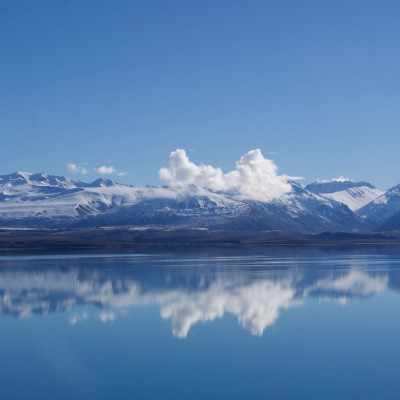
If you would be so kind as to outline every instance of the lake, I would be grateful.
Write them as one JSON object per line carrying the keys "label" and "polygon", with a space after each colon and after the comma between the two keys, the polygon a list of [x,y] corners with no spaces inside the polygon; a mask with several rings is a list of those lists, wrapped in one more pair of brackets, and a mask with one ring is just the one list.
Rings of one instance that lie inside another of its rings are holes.
{"label": "lake", "polygon": [[289,247],[278,248],[211,249],[178,251],[143,251],[133,254],[103,254],[35,256],[0,256],[0,378],[2,399],[274,399],[399,399],[400,319],[400,247],[313,248]]}

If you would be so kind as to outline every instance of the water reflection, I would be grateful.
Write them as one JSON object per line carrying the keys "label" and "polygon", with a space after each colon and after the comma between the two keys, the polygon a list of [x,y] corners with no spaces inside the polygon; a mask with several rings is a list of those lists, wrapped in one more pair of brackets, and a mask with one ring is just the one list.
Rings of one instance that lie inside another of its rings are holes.
{"label": "water reflection", "polygon": [[333,301],[342,304],[348,304],[354,298],[367,298],[385,290],[398,290],[398,259],[377,257],[355,258],[350,256],[330,257],[329,262],[323,257],[272,257],[268,256],[234,257],[130,256],[113,257],[83,258],[3,259],[0,263],[0,314],[24,318],[35,315],[45,316],[51,313],[60,313],[68,311],[68,320],[71,325],[97,318],[104,323],[111,322],[131,308],[147,305],[159,306],[161,318],[170,321],[173,336],[186,338],[195,324],[216,320],[227,314],[233,314],[241,326],[251,334],[261,336],[267,328],[276,323],[282,310],[297,306],[303,306],[309,298]]}

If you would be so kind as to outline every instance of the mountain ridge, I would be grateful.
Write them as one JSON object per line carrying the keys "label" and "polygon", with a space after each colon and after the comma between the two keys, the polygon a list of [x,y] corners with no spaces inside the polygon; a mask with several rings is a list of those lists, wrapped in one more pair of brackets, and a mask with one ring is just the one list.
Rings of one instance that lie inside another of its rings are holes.
{"label": "mountain ridge", "polygon": [[[387,193],[366,182],[337,181],[333,182],[318,182],[304,187],[297,182],[290,182],[292,192],[278,199],[263,201],[251,200],[225,193],[215,192],[195,185],[174,187],[164,186],[135,186],[117,183],[105,178],[100,178],[88,183],[45,173],[15,172],[11,174],[0,176],[0,227],[84,228],[108,226],[168,227],[187,229],[197,228],[213,230],[243,230],[254,231],[277,230],[316,234],[324,232],[363,232],[371,229],[366,217],[358,211]],[[334,193],[332,183],[339,190]]]}

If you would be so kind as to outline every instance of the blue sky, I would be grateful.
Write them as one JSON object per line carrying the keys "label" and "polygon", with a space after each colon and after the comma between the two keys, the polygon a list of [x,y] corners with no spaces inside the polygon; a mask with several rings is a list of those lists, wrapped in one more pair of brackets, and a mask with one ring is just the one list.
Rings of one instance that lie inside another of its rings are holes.
{"label": "blue sky", "polygon": [[400,141],[400,1],[293,1],[285,0],[267,1],[11,1],[0,1],[0,94],[1,175],[19,170],[74,176],[67,169],[67,162],[87,169],[89,173],[80,179],[91,180],[101,175],[93,169],[113,166],[118,172],[127,172],[126,176],[109,175],[114,180],[135,184],[159,184],[158,170],[167,165],[169,153],[177,148],[185,149],[192,162],[210,164],[227,172],[233,169],[237,160],[250,150],[260,148],[266,158],[274,158],[280,173],[305,177],[304,182],[335,177],[341,175],[358,180],[367,180],[382,188],[400,183],[399,155]]}

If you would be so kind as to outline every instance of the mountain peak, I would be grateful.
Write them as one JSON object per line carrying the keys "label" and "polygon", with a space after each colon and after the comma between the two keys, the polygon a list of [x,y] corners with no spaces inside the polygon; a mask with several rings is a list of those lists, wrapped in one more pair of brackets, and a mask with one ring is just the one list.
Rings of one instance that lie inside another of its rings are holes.
{"label": "mountain peak", "polygon": [[337,178],[330,180],[319,181],[306,185],[305,189],[310,191],[316,194],[320,194],[331,193],[337,192],[352,188],[366,187],[370,189],[376,189],[373,185],[367,182],[362,181],[356,182],[352,182],[346,178],[340,177],[342,178]]}
{"label": "mountain peak", "polygon": [[31,174],[27,172],[20,171],[16,171],[8,175],[4,175],[0,176],[0,182],[3,184],[7,183],[18,184],[22,184],[27,183],[30,178]]}
{"label": "mountain peak", "polygon": [[70,179],[63,176],[60,176],[50,175],[44,172],[40,172],[42,173],[31,174],[29,178],[29,181],[34,184],[45,185],[59,187],[68,187],[76,185],[77,182],[73,181]]}
{"label": "mountain peak", "polygon": [[104,178],[100,178],[94,181],[90,184],[88,185],[91,187],[108,187],[115,186],[115,184],[112,180]]}
{"label": "mountain peak", "polygon": [[17,171],[9,175],[11,179],[18,179],[29,180],[31,173],[23,171]]}

